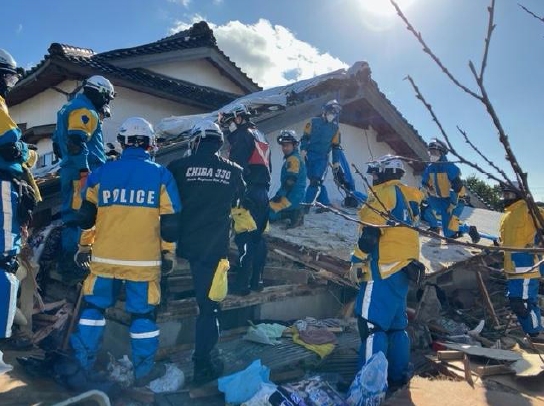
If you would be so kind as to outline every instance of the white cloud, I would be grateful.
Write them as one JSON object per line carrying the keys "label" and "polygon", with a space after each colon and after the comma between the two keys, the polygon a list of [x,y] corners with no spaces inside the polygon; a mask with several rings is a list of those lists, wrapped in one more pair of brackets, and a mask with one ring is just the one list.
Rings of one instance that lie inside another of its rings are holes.
{"label": "white cloud", "polygon": [[178,3],[185,7],[186,8],[188,7],[192,0],[168,0],[169,2],[174,3]]}
{"label": "white cloud", "polygon": [[[305,79],[348,66],[345,63],[329,54],[321,51],[312,45],[296,38],[295,34],[287,28],[280,25],[272,25],[267,19],[260,19],[256,24],[244,24],[238,21],[231,21],[223,25],[218,25],[208,22],[213,31],[218,43],[219,48],[251,78],[265,88],[282,85]],[[195,22],[206,19],[199,15],[194,15],[189,22],[179,22],[169,31],[173,33],[188,28]]]}
{"label": "white cloud", "polygon": [[21,33],[23,29],[23,25],[21,23],[19,24],[18,25],[16,29],[16,34],[20,34]]}

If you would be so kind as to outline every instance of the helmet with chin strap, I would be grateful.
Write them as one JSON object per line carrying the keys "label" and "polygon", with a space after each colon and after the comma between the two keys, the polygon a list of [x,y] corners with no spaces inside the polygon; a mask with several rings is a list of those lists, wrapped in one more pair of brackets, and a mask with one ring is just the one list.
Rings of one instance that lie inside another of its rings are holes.
{"label": "helmet with chin strap", "polygon": [[13,57],[5,49],[0,49],[0,95],[5,97],[8,92],[19,80],[23,72],[23,68],[18,68],[16,63]]}
{"label": "helmet with chin strap", "polygon": [[212,121],[208,120],[203,120],[194,126],[191,131],[190,140],[191,150],[196,151],[201,142],[215,142],[219,148],[223,145],[224,141],[224,136],[222,131],[218,124]]}
{"label": "helmet with chin strap", "polygon": [[435,138],[430,141],[428,145],[428,151],[435,150],[439,151],[441,155],[444,155],[448,153],[448,148],[446,144],[442,141]]}
{"label": "helmet with chin strap", "polygon": [[123,147],[140,147],[146,149],[155,146],[155,133],[151,124],[146,120],[140,117],[133,117],[126,120],[121,126],[117,135],[117,139]]}
{"label": "helmet with chin strap", "polygon": [[296,132],[293,130],[282,130],[278,136],[277,139],[278,144],[290,143],[294,146],[298,146],[299,143]]}

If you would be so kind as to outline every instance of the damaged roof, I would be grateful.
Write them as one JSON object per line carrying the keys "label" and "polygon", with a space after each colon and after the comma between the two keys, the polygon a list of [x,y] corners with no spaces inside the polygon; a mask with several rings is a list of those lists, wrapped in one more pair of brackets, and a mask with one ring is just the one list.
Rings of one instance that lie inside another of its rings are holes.
{"label": "damaged roof", "polygon": [[[227,57],[217,46],[213,33],[204,21],[184,31],[156,42],[131,48],[115,50],[97,54],[91,49],[58,43],[52,43],[42,61],[24,74],[20,82],[12,89],[7,99],[8,105],[16,105],[47,89],[55,86],[66,80],[82,80],[94,74],[105,75],[114,85],[125,87],[159,97],[205,109],[218,108],[232,101],[239,95],[169,77],[137,67],[123,67],[116,64],[119,59],[148,54],[206,48],[211,49],[215,55],[210,54],[207,59],[245,91],[255,91],[261,89]],[[238,72],[238,78],[234,73]]]}

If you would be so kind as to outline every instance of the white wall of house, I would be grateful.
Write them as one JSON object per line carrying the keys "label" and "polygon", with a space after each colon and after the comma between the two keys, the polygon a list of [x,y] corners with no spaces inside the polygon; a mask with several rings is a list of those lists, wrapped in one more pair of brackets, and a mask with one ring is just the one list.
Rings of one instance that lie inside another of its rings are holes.
{"label": "white wall of house", "polygon": [[[165,117],[203,113],[205,110],[163,99],[122,87],[116,87],[117,98],[112,102],[112,117],[104,121],[103,126],[105,142],[115,141],[118,130],[123,121],[129,117],[138,116],[144,117],[154,125]],[[57,112],[67,101],[67,96],[52,89],[48,89],[17,105],[10,107],[10,114],[16,123],[27,123],[27,128],[43,125],[56,123]],[[38,143],[38,154],[46,154],[52,151],[51,140],[44,140]],[[79,84],[75,81],[65,81],[57,87],[67,92],[72,92]]]}
{"label": "white wall of house", "polygon": [[[375,130],[371,128],[364,130],[360,128],[348,125],[341,124],[342,144],[346,157],[349,163],[354,164],[365,174],[367,166],[366,162],[380,157],[387,154],[398,154],[386,143],[377,141],[377,134]],[[283,154],[276,140],[280,130],[266,134],[271,147],[272,165],[273,170],[270,194],[272,197],[280,186],[280,174],[283,163]],[[333,203],[340,203],[343,197],[334,183],[331,170],[326,175],[325,185],[330,198]],[[419,187],[421,180],[421,176],[415,176],[412,169],[409,165],[405,164],[406,173],[403,178],[403,182],[408,185]],[[362,192],[367,193],[363,180],[351,168],[355,181],[357,190]],[[300,140],[306,121],[302,121],[285,129],[292,129],[296,131]],[[368,178],[371,184],[371,177]]]}
{"label": "white wall of house", "polygon": [[146,66],[147,69],[157,73],[177,79],[187,81],[199,85],[211,87],[220,90],[237,94],[243,95],[244,91],[230,80],[227,76],[222,75],[221,71],[214,66],[209,62],[205,60],[192,60],[190,61],[181,61],[162,63]]}

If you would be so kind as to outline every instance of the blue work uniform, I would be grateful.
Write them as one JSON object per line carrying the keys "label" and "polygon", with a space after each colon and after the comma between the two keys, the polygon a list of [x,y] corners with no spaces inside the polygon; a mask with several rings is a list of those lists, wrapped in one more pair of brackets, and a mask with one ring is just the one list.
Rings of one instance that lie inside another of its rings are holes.
{"label": "blue work uniform", "polygon": [[21,132],[10,116],[4,98],[0,96],[0,148],[14,148],[20,151],[20,157],[14,160],[6,159],[0,155],[0,191],[2,198],[0,202],[2,214],[0,218],[2,233],[0,244],[2,255],[0,259],[0,339],[11,337],[12,328],[16,307],[17,293],[20,281],[14,276],[17,269],[14,261],[16,256],[20,251],[22,242],[21,237],[21,225],[17,214],[19,194],[10,179],[22,176],[23,172],[22,163],[28,159],[29,153],[27,144],[21,141]]}
{"label": "blue work uniform", "polygon": [[337,154],[340,147],[340,133],[338,124],[335,122],[327,122],[325,118],[321,116],[312,118],[305,126],[301,142],[301,150],[306,152],[306,166],[309,183],[306,191],[305,202],[310,203],[317,201],[325,205],[331,205],[326,188],[323,184],[328,167],[329,155],[331,148],[333,152],[332,157],[333,165],[338,164],[339,160]]}
{"label": "blue work uniform", "polygon": [[442,229],[445,237],[453,237],[459,231],[460,221],[459,217],[464,207],[463,200],[458,198],[462,188],[456,192],[452,185],[456,183],[460,184],[460,177],[461,173],[459,169],[455,164],[448,162],[446,156],[441,156],[440,161],[429,164],[424,171],[422,178],[422,185],[427,189],[428,195],[428,202],[430,207],[441,220]]}
{"label": "blue work uniform", "polygon": [[[532,253],[512,252],[506,251],[504,255],[504,269],[507,279],[507,294],[512,310],[516,315],[525,333],[536,336],[542,329],[541,316],[538,299],[540,272],[538,267],[531,270],[534,265],[541,260],[541,256]],[[500,237],[502,245],[510,247],[519,247],[523,248],[535,246],[536,230],[526,202],[523,200],[519,200],[506,207],[500,223]]]}
{"label": "blue work uniform", "polygon": [[293,152],[284,157],[284,163],[282,167],[280,179],[281,185],[274,198],[270,203],[270,220],[274,221],[282,218],[282,213],[291,212],[299,209],[304,197],[306,182],[306,167],[304,162],[301,158],[299,153],[298,148],[294,148]]}
{"label": "blue work uniform", "polygon": [[[361,345],[359,355],[359,367],[363,366],[372,355],[380,351],[386,355],[389,363],[389,376],[391,381],[399,383],[406,382],[409,378],[410,342],[406,330],[408,322],[406,312],[409,281],[404,268],[414,260],[419,258],[419,240],[417,232],[406,227],[381,228],[378,243],[367,253],[356,247],[351,261],[363,263],[363,280],[356,300],[355,313],[358,317]],[[418,190],[404,185],[397,180],[392,180],[373,187],[373,192],[359,212],[359,219],[370,224],[385,225],[388,220],[371,209],[390,212],[391,216],[408,224],[413,224],[413,216],[410,206],[410,202],[423,196]],[[363,233],[366,226],[361,226],[361,233]]]}
{"label": "blue work uniform", "polygon": [[[124,150],[119,160],[113,161],[95,169],[89,176],[83,197],[84,201],[80,213],[87,225],[95,223],[95,227],[83,230],[80,243],[84,245],[92,245],[90,273],[83,283],[85,307],[81,314],[77,332],[71,336],[70,342],[82,367],[87,370],[92,369],[102,338],[105,325],[104,311],[115,304],[121,285],[126,284],[126,311],[132,314],[130,329],[134,374],[137,379],[146,375],[152,369],[158,345],[159,329],[155,322],[155,307],[160,301],[161,251],[174,252],[175,243],[164,241],[161,237],[161,216],[179,213],[181,209],[177,187],[171,173],[165,168],[151,161],[147,152],[140,147],[131,147]],[[88,207],[95,207],[95,219],[88,219]]]}
{"label": "blue work uniform", "polygon": [[74,254],[77,249],[77,245],[79,238],[79,230],[76,225],[77,221],[77,212],[81,204],[81,192],[82,186],[80,180],[82,171],[86,172],[93,171],[106,162],[102,126],[98,112],[86,95],[80,93],[75,98],[65,105],[58,111],[56,129],[53,135],[53,141],[61,155],[60,172],[62,201],[61,216],[65,227],[62,232],[62,248],[69,256]]}

